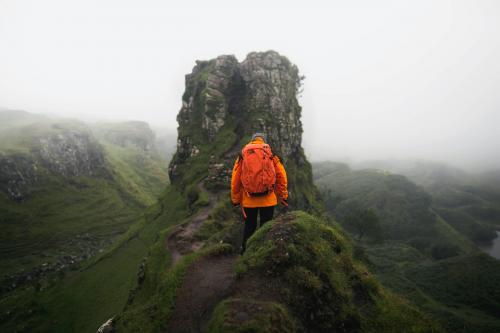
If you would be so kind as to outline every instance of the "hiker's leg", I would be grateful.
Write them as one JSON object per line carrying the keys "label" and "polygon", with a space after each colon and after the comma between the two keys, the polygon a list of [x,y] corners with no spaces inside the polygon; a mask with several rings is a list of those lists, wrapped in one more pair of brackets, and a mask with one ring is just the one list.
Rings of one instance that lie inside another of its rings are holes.
{"label": "hiker's leg", "polygon": [[275,206],[271,206],[267,207],[261,207],[259,208],[260,212],[260,226],[261,226],[268,221],[273,219],[274,207]]}
{"label": "hiker's leg", "polygon": [[257,223],[258,208],[244,208],[245,213],[247,216],[245,220],[243,236],[242,249],[241,253],[245,252],[247,239],[254,233],[256,229]]}

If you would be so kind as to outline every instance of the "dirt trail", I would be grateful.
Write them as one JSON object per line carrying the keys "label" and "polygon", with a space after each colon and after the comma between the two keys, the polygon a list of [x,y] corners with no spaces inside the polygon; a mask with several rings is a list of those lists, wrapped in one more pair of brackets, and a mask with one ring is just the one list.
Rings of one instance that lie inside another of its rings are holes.
{"label": "dirt trail", "polygon": [[203,258],[194,265],[189,268],[182,286],[177,294],[175,308],[168,323],[166,332],[185,333],[197,333],[205,331],[210,318],[215,307],[220,301],[232,293],[233,286],[235,280],[234,265],[236,258],[235,254],[228,256],[224,256]]}
{"label": "dirt trail", "polygon": [[171,265],[173,266],[181,259],[183,255],[193,252],[199,249],[203,246],[203,242],[197,241],[194,237],[204,221],[207,219],[218,200],[219,199],[217,195],[207,190],[204,186],[204,179],[197,184],[199,190],[208,194],[209,200],[209,204],[200,209],[195,215],[190,218],[188,222],[177,226],[174,229],[167,238],[166,245],[172,256],[172,261]]}
{"label": "dirt trail", "polygon": [[[206,177],[196,184],[199,190],[208,194],[209,200],[209,204],[201,209],[185,223],[180,225],[176,226],[167,239],[166,245],[171,254],[172,258],[171,266],[173,266],[181,259],[183,255],[193,252],[199,249],[203,246],[203,242],[195,240],[194,237],[202,224],[208,217],[215,205],[220,199],[218,195],[207,190],[204,186],[204,182]],[[239,140],[236,140],[228,150],[224,154],[224,158],[229,159],[235,158],[240,150]]]}
{"label": "dirt trail", "polygon": [[[198,260],[188,268],[183,282],[176,296],[175,306],[168,323],[166,332],[185,333],[204,332],[215,306],[223,299],[233,292],[233,288],[235,281],[235,275],[234,268],[237,255],[222,255],[213,257],[205,257]],[[198,250],[203,246],[204,242],[195,239],[196,234],[215,206],[220,199],[218,195],[210,192],[204,186],[205,178],[197,184],[199,190],[208,194],[209,204],[203,207],[185,223],[175,227],[166,240],[166,245],[172,256],[171,268],[185,255]],[[237,141],[224,156],[236,155],[238,148]]]}
{"label": "dirt trail", "polygon": [[[227,296],[230,292],[235,279],[234,266],[237,255],[227,255],[223,256],[201,258],[189,267],[182,285],[178,291],[176,297],[175,307],[168,323],[166,332],[202,332],[205,328],[217,303]],[[209,204],[201,209],[185,223],[176,227],[167,239],[166,245],[172,256],[172,266],[176,264],[184,255],[196,251],[202,247],[204,243],[193,238],[220,198],[204,188],[204,179],[197,184],[200,191],[208,193],[209,199]]]}

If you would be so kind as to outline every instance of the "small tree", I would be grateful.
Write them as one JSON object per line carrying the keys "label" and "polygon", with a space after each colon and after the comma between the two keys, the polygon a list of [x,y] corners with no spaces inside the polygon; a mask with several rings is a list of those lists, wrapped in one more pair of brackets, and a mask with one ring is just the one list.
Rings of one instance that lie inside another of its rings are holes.
{"label": "small tree", "polygon": [[348,227],[354,230],[357,234],[358,240],[362,239],[364,235],[377,239],[381,239],[382,231],[380,221],[375,213],[372,209],[360,209],[352,211],[346,218],[345,221]]}

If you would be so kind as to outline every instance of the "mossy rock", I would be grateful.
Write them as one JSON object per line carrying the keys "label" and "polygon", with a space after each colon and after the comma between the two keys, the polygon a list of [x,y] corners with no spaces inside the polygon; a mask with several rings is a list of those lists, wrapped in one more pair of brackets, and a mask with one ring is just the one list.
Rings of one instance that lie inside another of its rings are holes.
{"label": "mossy rock", "polygon": [[265,302],[236,298],[222,301],[216,308],[209,326],[208,333],[248,333],[252,332],[287,333],[298,332],[294,320],[290,315],[287,309],[283,305],[272,302]]}
{"label": "mossy rock", "polygon": [[359,303],[373,303],[371,294],[377,292],[378,285],[368,282],[369,278],[363,277],[357,271],[352,261],[350,246],[334,228],[303,212],[294,212],[282,216],[273,223],[266,224],[249,242],[247,251],[239,263],[238,270],[240,275],[255,274],[278,278],[282,282],[279,292],[281,298],[306,327],[317,329],[355,329],[360,327],[359,314],[354,303],[355,297]]}
{"label": "mossy rock", "polygon": [[[244,286],[234,295],[252,304],[256,302],[270,302],[274,305],[272,313],[290,317],[289,322],[294,325],[283,327],[284,331],[331,332],[380,332],[405,331],[404,327],[408,327],[408,332],[440,332],[439,326],[404,300],[396,297],[382,287],[376,278],[362,265],[353,259],[351,242],[343,236],[343,232],[334,224],[301,211],[296,211],[282,215],[260,228],[249,241],[246,252],[237,263],[237,271],[240,285]],[[240,305],[230,306],[234,303],[222,303],[214,315],[212,319],[217,328],[232,327],[235,309]],[[283,328],[280,320],[273,321],[277,326],[266,327],[268,317],[262,318],[259,312],[245,312],[246,322],[257,323],[265,326],[267,332]],[[248,290],[253,285],[260,289],[259,292]],[[259,283],[248,283],[255,278]]]}

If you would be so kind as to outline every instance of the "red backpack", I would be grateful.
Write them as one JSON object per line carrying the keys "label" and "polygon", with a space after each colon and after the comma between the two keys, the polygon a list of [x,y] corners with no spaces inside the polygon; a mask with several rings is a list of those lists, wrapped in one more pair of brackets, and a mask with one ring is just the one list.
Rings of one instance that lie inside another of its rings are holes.
{"label": "red backpack", "polygon": [[273,191],[276,183],[276,174],[273,161],[273,155],[270,146],[264,143],[257,143],[255,144],[247,144],[242,151],[242,162],[241,181],[245,191],[252,196],[265,195]]}

